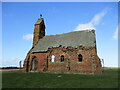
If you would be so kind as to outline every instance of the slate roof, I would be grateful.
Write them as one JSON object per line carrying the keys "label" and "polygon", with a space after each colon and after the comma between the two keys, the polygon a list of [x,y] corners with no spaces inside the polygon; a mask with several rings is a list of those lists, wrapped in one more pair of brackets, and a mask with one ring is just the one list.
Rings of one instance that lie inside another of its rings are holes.
{"label": "slate roof", "polygon": [[92,46],[94,47],[96,45],[95,40],[96,42],[95,36],[95,32],[94,30],[88,31],[89,30],[84,30],[82,31],[77,31],[61,34],[57,35],[45,36],[41,39],[40,39],[36,45],[32,50],[32,52],[41,52],[46,51],[49,49],[47,48],[55,47],[59,47],[61,45],[65,47],[70,46],[75,47],[82,46],[80,45],[85,46]]}

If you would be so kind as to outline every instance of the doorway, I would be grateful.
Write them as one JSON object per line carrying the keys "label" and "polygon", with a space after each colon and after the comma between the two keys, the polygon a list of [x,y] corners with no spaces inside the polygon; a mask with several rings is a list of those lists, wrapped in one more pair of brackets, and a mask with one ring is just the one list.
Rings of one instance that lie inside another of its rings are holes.
{"label": "doorway", "polygon": [[33,57],[32,62],[32,71],[37,71],[38,67],[38,61],[37,57]]}

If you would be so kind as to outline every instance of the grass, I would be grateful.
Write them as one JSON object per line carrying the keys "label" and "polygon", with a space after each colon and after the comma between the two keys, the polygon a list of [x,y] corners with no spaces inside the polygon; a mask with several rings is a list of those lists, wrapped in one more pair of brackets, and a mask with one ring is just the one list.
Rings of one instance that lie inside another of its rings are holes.
{"label": "grass", "polygon": [[2,87],[5,88],[117,88],[118,86],[118,70],[116,69],[106,69],[108,70],[104,70],[104,73],[99,75],[91,75],[75,74],[62,74],[46,73],[24,73],[17,71],[7,71],[2,73]]}

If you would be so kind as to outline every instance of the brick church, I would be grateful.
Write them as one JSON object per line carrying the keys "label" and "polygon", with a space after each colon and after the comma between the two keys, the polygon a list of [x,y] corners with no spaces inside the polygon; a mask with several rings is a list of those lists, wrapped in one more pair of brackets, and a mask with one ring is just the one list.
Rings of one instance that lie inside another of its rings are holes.
{"label": "brick church", "polygon": [[32,47],[27,54],[27,55],[24,62],[23,68],[24,72],[42,72],[67,73],[86,73],[97,74],[102,72],[102,68],[100,60],[97,54],[96,45],[95,30],[90,30],[76,31],[62,34],[56,35],[45,36],[45,25],[44,20],[43,18],[39,18],[37,22],[35,23],[34,32],[33,45]]}

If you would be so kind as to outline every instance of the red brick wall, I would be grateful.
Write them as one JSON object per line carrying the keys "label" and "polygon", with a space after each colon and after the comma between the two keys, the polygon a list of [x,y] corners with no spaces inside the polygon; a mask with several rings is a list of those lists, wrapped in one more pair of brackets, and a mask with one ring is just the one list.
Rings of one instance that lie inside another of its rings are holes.
{"label": "red brick wall", "polygon": [[[66,48],[57,47],[55,48],[49,48],[47,52],[45,53],[33,53],[29,56],[31,57],[30,60],[30,67],[29,67],[31,71],[32,65],[32,59],[33,57],[37,57],[38,59],[38,70],[39,72],[43,72],[43,71],[46,67],[47,65],[47,71],[50,72],[65,72],[82,73],[101,73],[101,63],[99,57],[97,55],[96,48],[94,47],[80,47],[74,48],[70,47]],[[78,56],[80,53],[83,57],[82,62],[79,62],[78,60]],[[55,57],[55,61],[53,62],[51,62],[51,56],[54,55]],[[61,55],[64,55],[64,62],[61,62],[60,59]]]}
{"label": "red brick wall", "polygon": [[[101,64],[99,59],[97,55],[96,48],[94,47],[82,47],[74,48],[71,47],[67,48],[52,48],[48,50],[48,57],[49,55],[48,62],[49,62],[48,65],[48,71],[64,72],[68,72],[66,71],[73,72],[88,73],[101,73]],[[82,62],[78,62],[78,56],[80,53],[83,57],[83,61]],[[63,55],[64,55],[65,59],[65,61],[64,62],[60,62],[60,56]],[[50,57],[53,55],[55,55],[55,62],[51,62],[50,59]],[[93,61],[94,59],[94,63],[93,65]],[[69,69],[70,67],[70,71]]]}
{"label": "red brick wall", "polygon": [[[39,24],[35,24],[34,31],[33,46],[35,46],[39,40],[45,36],[45,27],[43,19],[42,22]],[[43,34],[43,32],[44,32],[44,33]]]}
{"label": "red brick wall", "polygon": [[[46,54],[48,53],[34,53],[30,55],[33,57],[37,57],[38,61],[38,71],[42,72],[45,66],[46,61],[45,57],[46,59]],[[31,61],[32,61],[32,60],[31,59]],[[32,64],[31,65],[32,67]]]}

